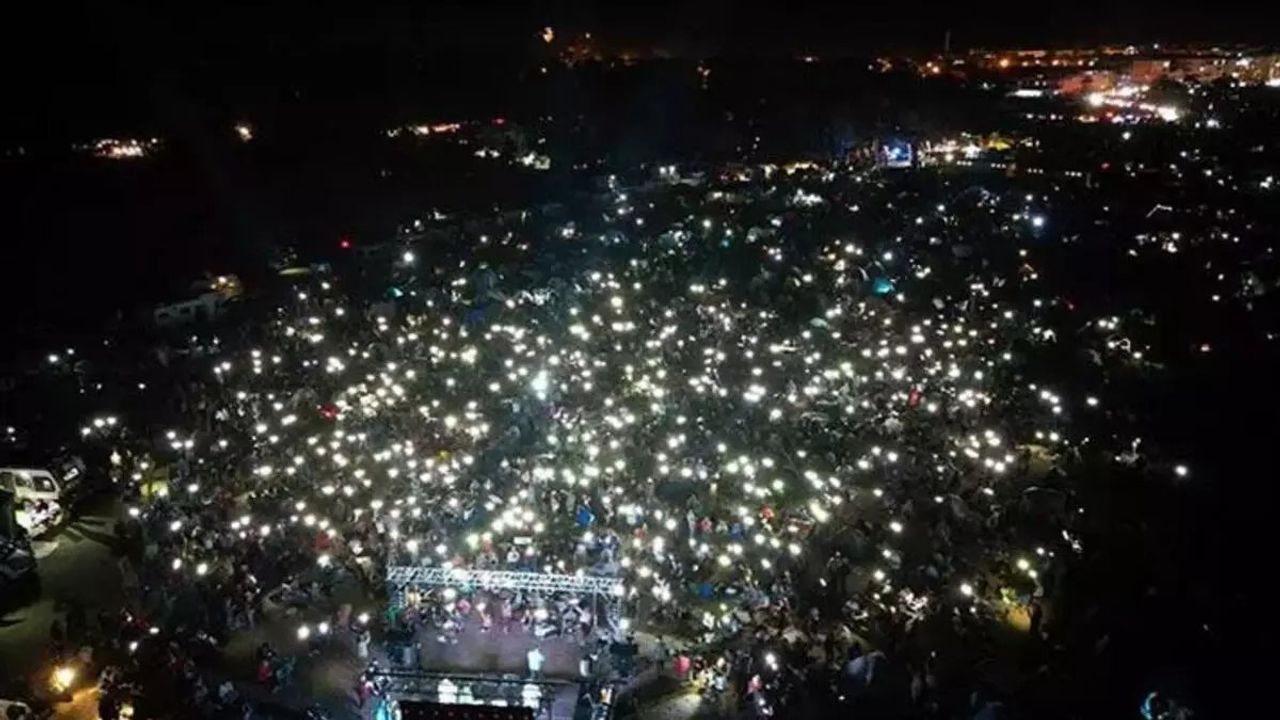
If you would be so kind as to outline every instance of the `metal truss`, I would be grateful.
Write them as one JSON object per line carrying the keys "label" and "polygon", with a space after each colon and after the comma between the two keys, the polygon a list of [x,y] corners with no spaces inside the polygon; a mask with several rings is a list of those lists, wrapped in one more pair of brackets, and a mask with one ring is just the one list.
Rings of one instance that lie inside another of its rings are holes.
{"label": "metal truss", "polygon": [[433,567],[411,566],[389,566],[386,575],[387,584],[397,588],[412,586],[421,587],[460,587],[468,589],[499,589],[522,590],[550,593],[573,593],[598,595],[610,598],[620,597],[623,593],[623,582],[617,578],[593,576]]}
{"label": "metal truss", "polygon": [[[565,681],[542,679],[524,679],[511,675],[473,675],[411,670],[388,669],[369,672],[368,676],[392,701],[415,700],[453,704],[461,702],[461,694],[464,688],[470,696],[469,704],[482,705],[520,706],[532,709],[538,718],[553,719],[552,709],[558,694],[567,689],[576,688],[576,684]],[[441,684],[446,681],[451,685],[449,693],[444,695]]]}

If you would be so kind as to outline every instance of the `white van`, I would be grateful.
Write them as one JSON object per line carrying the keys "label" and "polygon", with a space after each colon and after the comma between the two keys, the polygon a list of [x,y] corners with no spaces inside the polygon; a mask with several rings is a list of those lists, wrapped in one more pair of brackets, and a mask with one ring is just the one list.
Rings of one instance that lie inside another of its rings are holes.
{"label": "white van", "polygon": [[62,522],[71,499],[70,492],[72,483],[60,481],[47,469],[7,467],[0,469],[0,490],[6,490],[13,495],[17,522],[33,537],[38,537]]}
{"label": "white van", "polygon": [[62,488],[60,484],[51,472],[47,470],[32,468],[20,468],[6,467],[0,469],[0,488],[7,489],[14,494],[17,499],[48,500],[58,501],[62,495]]}

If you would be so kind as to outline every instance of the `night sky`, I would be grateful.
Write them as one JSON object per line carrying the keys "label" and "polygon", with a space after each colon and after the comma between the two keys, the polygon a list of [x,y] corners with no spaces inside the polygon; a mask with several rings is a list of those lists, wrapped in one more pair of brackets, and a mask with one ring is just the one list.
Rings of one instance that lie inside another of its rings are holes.
{"label": "night sky", "polygon": [[[855,55],[901,48],[918,49],[941,45],[943,32],[951,27],[956,48],[984,45],[1082,44],[1103,41],[1192,40],[1274,41],[1279,39],[1262,17],[1264,4],[1229,0],[1213,3],[1148,0],[1061,2],[922,2],[918,0],[744,2],[737,0],[594,2],[497,2],[490,0],[443,2],[288,2],[260,3],[192,1],[159,7],[118,0],[89,3],[51,4],[12,12],[1,30],[5,56],[31,58],[42,71],[74,61],[217,57],[224,54],[389,49],[417,52],[518,49],[545,23],[567,31],[592,31],[602,40],[624,46],[659,47],[678,54],[818,52]],[[6,66],[7,74],[33,70]],[[114,50],[112,58],[101,58],[101,50]]]}
{"label": "night sky", "polygon": [[631,2],[496,2],[489,0],[446,2],[298,2],[252,3],[197,0],[158,7],[134,1],[102,0],[98,2],[44,3],[10,9],[0,28],[0,66],[6,94],[6,111],[0,119],[0,142],[35,142],[43,132],[97,123],[95,133],[131,130],[128,108],[168,105],[167,98],[197,85],[233,95],[257,87],[288,87],[294,82],[323,83],[332,78],[335,90],[361,79],[378,81],[429,63],[456,63],[459,55],[478,60],[527,62],[546,51],[536,33],[543,25],[554,25],[561,40],[589,30],[602,53],[658,53],[676,57],[787,57],[802,54],[861,57],[880,53],[941,49],[945,32],[950,28],[954,51],[983,46],[1066,46],[1108,42],[1212,40],[1262,42],[1277,40],[1258,3],[1230,0],[1211,4],[1138,0],[1033,3],[1021,2],[928,3],[916,0],[745,2],[730,0]]}

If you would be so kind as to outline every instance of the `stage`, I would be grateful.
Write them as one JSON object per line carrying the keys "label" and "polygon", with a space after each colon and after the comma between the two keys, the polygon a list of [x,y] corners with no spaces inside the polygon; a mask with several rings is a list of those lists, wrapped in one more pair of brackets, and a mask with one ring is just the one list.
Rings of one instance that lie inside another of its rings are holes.
{"label": "stage", "polygon": [[[550,622],[524,624],[515,620],[497,620],[485,631],[475,615],[467,611],[461,631],[450,621],[449,630],[430,624],[411,623],[400,638],[388,639],[389,656],[402,662],[377,675],[388,684],[384,696],[393,701],[405,700],[466,706],[495,705],[505,707],[522,706],[534,708],[537,720],[566,720],[573,718],[580,694],[598,678],[583,677],[580,662],[598,648],[595,640],[584,640],[580,635],[538,634],[533,626],[554,630]],[[388,588],[393,607],[416,606],[417,592],[445,586],[449,602],[456,591],[477,603],[496,603],[499,593],[525,592],[575,596],[590,613],[614,619],[621,586],[616,578],[423,567],[392,566],[388,571]],[[591,669],[596,672],[612,667],[607,653],[602,651]],[[531,673],[529,653],[536,648],[542,655],[537,673]],[[579,624],[569,623],[569,629],[579,629]]]}
{"label": "stage", "polygon": [[[467,708],[475,708],[474,717],[488,717],[480,711],[485,707],[528,708],[536,720],[569,720],[573,718],[582,688],[578,683],[566,680],[528,679],[518,675],[472,674],[405,669],[392,669],[374,673],[372,677],[382,690],[384,699],[394,704],[403,701],[446,705],[462,712]],[[373,718],[395,718],[394,713],[382,713],[375,710]]]}
{"label": "stage", "polygon": [[425,670],[437,672],[485,674],[513,674],[524,678],[528,672],[527,653],[536,646],[544,655],[544,664],[540,676],[547,678],[575,681],[579,680],[579,662],[585,651],[577,640],[557,637],[537,639],[532,632],[518,626],[510,632],[503,632],[495,628],[483,633],[475,626],[453,637],[456,642],[439,642],[438,633],[429,629],[417,632],[419,667]]}

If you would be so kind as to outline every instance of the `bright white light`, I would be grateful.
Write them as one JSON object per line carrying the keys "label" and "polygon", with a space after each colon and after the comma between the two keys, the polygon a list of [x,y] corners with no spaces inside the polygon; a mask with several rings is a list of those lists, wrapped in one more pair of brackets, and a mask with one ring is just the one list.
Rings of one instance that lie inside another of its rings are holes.
{"label": "bright white light", "polygon": [[530,385],[534,392],[540,396],[545,395],[549,387],[549,381],[545,372],[539,372],[533,379],[530,384]]}

